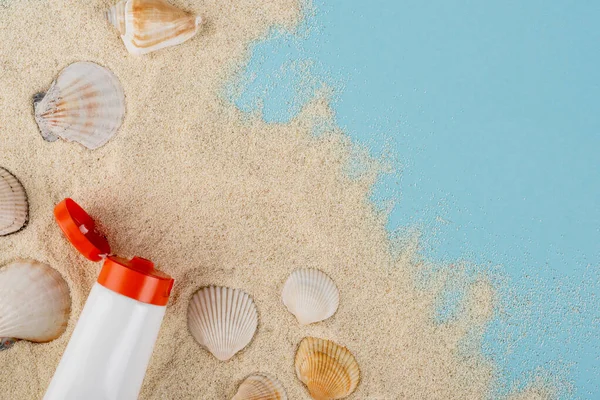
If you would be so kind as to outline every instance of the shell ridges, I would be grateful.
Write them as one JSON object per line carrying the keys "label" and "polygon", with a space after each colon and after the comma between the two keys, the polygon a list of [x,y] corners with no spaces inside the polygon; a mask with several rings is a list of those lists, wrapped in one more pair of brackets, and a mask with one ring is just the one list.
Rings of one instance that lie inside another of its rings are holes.
{"label": "shell ridges", "polygon": [[0,167],[0,236],[4,236],[18,232],[25,227],[28,221],[29,207],[26,193],[22,185],[16,177],[4,168]]}
{"label": "shell ridges", "polygon": [[287,394],[282,384],[275,378],[265,374],[254,374],[247,377],[240,385],[236,394],[231,400],[287,400]]}
{"label": "shell ridges", "polygon": [[210,286],[201,289],[193,295],[188,307],[188,327],[192,336],[218,359],[222,361],[228,360],[245,347],[252,340],[258,325],[258,315],[256,307],[251,297],[242,290],[225,287]]}
{"label": "shell ridges", "polygon": [[34,98],[34,108],[35,118],[43,138],[48,141],[53,141],[58,137],[64,140],[77,142],[92,150],[100,147],[107,143],[115,134],[123,123],[125,112],[125,97],[120,81],[111,71],[97,64],[90,62],[76,62],[63,69],[42,99],[38,101]]}
{"label": "shell ridges", "polygon": [[45,264],[30,260],[18,260],[0,269],[0,342],[9,343],[5,338],[12,338],[37,342],[47,342],[55,339],[61,335],[66,328],[70,314],[71,302],[69,287],[59,272]]}
{"label": "shell ridges", "polygon": [[310,337],[306,337],[301,342],[296,354],[295,365],[297,377],[306,385],[312,398],[316,400],[328,400],[345,398],[354,392],[360,380],[360,370],[354,357],[347,348],[328,340]]}
{"label": "shell ridges", "polygon": [[293,272],[286,281],[282,293],[282,301],[291,313],[295,315],[298,321],[302,325],[306,325],[324,320],[332,316],[336,311],[339,305],[339,292],[333,280],[320,270],[314,269],[301,269]]}

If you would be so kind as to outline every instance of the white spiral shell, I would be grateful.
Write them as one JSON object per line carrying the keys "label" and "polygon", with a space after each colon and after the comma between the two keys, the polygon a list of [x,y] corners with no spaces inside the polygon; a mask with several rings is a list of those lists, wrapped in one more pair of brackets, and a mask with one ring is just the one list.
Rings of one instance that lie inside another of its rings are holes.
{"label": "white spiral shell", "polygon": [[324,273],[316,269],[301,269],[293,272],[287,280],[283,288],[282,297],[283,302],[290,312],[295,315],[298,321],[302,325],[307,325],[316,322],[322,321],[332,316],[337,310],[339,303],[339,292],[333,280]]}
{"label": "white spiral shell", "polygon": [[180,44],[193,37],[197,31],[203,19],[179,9],[162,0],[122,0],[106,11],[105,15],[107,19],[121,34],[121,38],[130,54],[139,55],[149,53],[163,48]]}
{"label": "white spiral shell", "polygon": [[55,339],[61,335],[66,328],[70,314],[71,302],[69,287],[59,272],[45,264],[30,260],[20,260],[0,269],[0,338],[12,338],[38,342],[47,342]]}
{"label": "white spiral shell", "polygon": [[28,218],[28,204],[26,192],[17,178],[4,168],[0,167],[0,236],[3,236],[18,232],[27,224]]}
{"label": "white spiral shell", "polygon": [[263,374],[253,374],[255,375],[248,376],[240,385],[236,394],[231,400],[287,400],[287,395],[283,386],[276,378]]}
{"label": "white spiral shell", "polygon": [[112,138],[123,123],[125,112],[125,97],[120,81],[110,70],[91,62],[77,62],[63,69],[56,80],[41,100],[34,98],[35,118],[41,133],[45,140],[52,141],[61,138],[67,141],[77,142],[90,149],[95,149],[102,146]]}
{"label": "white spiral shell", "polygon": [[200,290],[193,295],[188,308],[188,328],[195,339],[218,359],[224,362],[232,357],[239,351],[249,344],[255,333],[258,325],[258,315],[256,307],[251,297],[241,290],[224,287],[209,286]]}

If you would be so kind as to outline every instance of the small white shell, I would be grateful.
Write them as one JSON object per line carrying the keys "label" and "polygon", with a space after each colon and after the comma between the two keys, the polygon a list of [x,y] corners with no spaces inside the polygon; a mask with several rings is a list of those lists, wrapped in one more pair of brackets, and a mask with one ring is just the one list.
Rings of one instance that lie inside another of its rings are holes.
{"label": "small white shell", "polygon": [[202,19],[175,7],[163,0],[122,0],[105,12],[106,19],[121,33],[121,38],[130,54],[139,55],[149,53],[163,48],[180,44],[193,37],[197,32]]}
{"label": "small white shell", "polygon": [[307,325],[316,322],[322,321],[332,316],[337,310],[339,303],[339,292],[333,280],[321,271],[314,269],[301,269],[293,272],[287,280],[283,288],[282,297],[283,302],[290,312],[295,315],[298,321],[302,325]]}
{"label": "small white shell", "polygon": [[34,97],[35,118],[44,139],[48,141],[54,141],[59,137],[67,141],[75,141],[90,149],[95,149],[102,146],[112,138],[123,123],[125,112],[125,97],[120,81],[110,70],[91,62],[77,62],[66,67],[61,73],[44,96],[38,102],[39,96]]}
{"label": "small white shell", "polygon": [[66,328],[69,319],[71,303],[69,287],[60,274],[52,268],[39,262],[28,260],[20,260],[0,269],[0,342],[7,343],[6,337],[37,342],[45,342],[53,340],[60,336]]}
{"label": "small white shell", "polygon": [[18,232],[25,226],[28,220],[28,204],[26,192],[20,182],[8,171],[0,166],[0,236],[3,236]]}
{"label": "small white shell", "polygon": [[287,400],[287,395],[283,386],[276,378],[261,374],[256,374],[248,377],[241,383],[236,394],[231,400]]}
{"label": "small white shell", "polygon": [[241,290],[224,287],[211,286],[199,290],[191,299],[188,309],[188,327],[194,338],[217,358],[222,361],[226,361],[232,357],[239,351],[249,344],[256,331],[258,323],[258,316],[256,307],[251,297]]}

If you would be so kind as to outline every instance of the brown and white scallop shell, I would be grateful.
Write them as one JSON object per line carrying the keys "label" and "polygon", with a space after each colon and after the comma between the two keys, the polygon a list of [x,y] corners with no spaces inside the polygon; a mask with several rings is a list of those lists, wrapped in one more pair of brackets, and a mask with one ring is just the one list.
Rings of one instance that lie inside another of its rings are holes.
{"label": "brown and white scallop shell", "polygon": [[231,400],[287,400],[287,395],[283,386],[276,378],[263,374],[253,374],[255,375],[248,376],[240,385],[236,394]]}
{"label": "brown and white scallop shell", "polygon": [[125,112],[125,97],[120,81],[110,70],[92,62],[77,62],[63,69],[46,94],[34,96],[34,104],[35,118],[43,138],[48,141],[54,141],[59,138],[69,141],[77,142],[90,149],[95,149],[102,146],[112,138],[123,123]]}
{"label": "brown and white scallop shell", "polygon": [[258,323],[258,315],[256,307],[251,297],[242,290],[223,287],[210,286],[200,290],[193,295],[188,308],[188,327],[193,337],[217,358],[222,361],[227,361],[250,343],[257,329]]}
{"label": "brown and white scallop shell", "polygon": [[59,272],[45,264],[30,260],[20,260],[0,269],[0,347],[9,348],[17,339],[35,342],[47,342],[58,338],[66,328],[70,314],[71,302],[69,287]]}
{"label": "brown and white scallop shell", "polygon": [[106,19],[118,30],[129,53],[136,55],[144,54],[167,47],[181,44],[195,35],[202,20],[201,18],[177,8],[162,0],[122,0],[105,12]]}
{"label": "brown and white scallop shell", "polygon": [[301,342],[296,354],[295,365],[297,377],[306,385],[312,398],[318,400],[342,399],[353,393],[360,380],[360,370],[354,357],[347,348],[328,340],[310,337],[306,337]]}
{"label": "brown and white scallop shell", "polygon": [[16,177],[4,168],[0,167],[0,236],[3,236],[18,232],[27,224],[28,218],[28,202],[26,193],[23,187]]}

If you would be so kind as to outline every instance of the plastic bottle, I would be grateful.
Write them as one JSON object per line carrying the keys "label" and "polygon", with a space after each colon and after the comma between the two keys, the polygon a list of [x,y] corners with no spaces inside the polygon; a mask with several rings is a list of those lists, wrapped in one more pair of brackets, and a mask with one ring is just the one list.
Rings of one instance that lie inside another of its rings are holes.
{"label": "plastic bottle", "polygon": [[104,261],[98,280],[93,286],[67,347],[44,397],[45,400],[106,400],[137,399],[160,327],[174,281],[171,277],[155,269],[151,261],[138,257],[128,260],[110,255],[110,248],[106,239],[96,232],[94,220],[76,203],[69,198],[57,205],[54,212],[56,220],[68,239],[84,256],[93,261]]}

